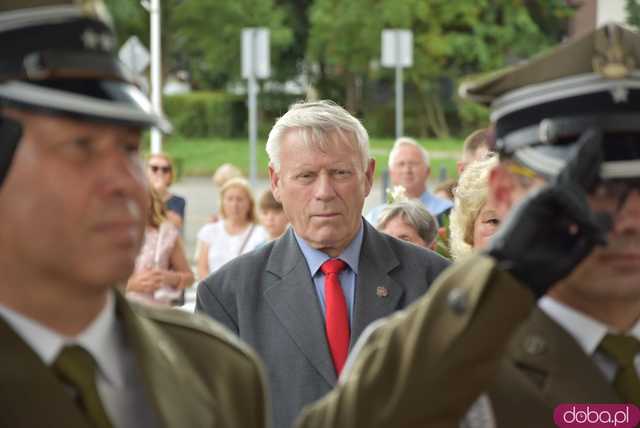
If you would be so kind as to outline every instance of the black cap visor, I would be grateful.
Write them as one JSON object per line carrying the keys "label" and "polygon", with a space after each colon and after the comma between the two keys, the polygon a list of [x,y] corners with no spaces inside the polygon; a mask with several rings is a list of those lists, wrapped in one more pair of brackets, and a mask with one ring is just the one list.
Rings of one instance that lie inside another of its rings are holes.
{"label": "black cap visor", "polygon": [[117,123],[142,128],[155,127],[166,133],[171,132],[171,125],[166,119],[154,113],[145,95],[135,86],[129,83],[112,80],[98,80],[88,79],[82,80],[60,79],[36,82],[28,82],[17,80],[8,81],[0,84],[0,98],[6,102],[25,108],[47,109],[98,120]]}

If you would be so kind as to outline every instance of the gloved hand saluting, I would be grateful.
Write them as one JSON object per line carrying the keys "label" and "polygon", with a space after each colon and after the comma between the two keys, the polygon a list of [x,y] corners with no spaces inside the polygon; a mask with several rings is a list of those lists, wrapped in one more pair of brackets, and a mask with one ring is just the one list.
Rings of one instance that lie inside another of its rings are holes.
{"label": "gloved hand saluting", "polygon": [[593,130],[587,130],[582,135],[572,156],[558,176],[548,185],[529,195],[513,209],[490,243],[487,253],[496,259],[500,268],[509,272],[527,287],[539,298],[555,283],[568,275],[592,250],[595,245],[606,245],[607,233],[611,226],[611,217],[604,213],[594,213],[589,206],[587,199],[587,192],[593,189],[599,178],[600,166],[602,162],[601,134]]}

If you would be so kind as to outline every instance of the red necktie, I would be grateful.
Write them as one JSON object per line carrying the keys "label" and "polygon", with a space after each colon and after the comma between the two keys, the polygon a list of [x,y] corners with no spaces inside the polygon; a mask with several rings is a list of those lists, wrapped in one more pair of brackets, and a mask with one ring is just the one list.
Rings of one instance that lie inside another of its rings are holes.
{"label": "red necktie", "polygon": [[345,363],[348,353],[350,334],[349,319],[348,310],[344,294],[340,283],[339,276],[340,272],[345,269],[346,265],[344,261],[337,259],[329,259],[320,267],[325,276],[325,293],[326,315],[326,332],[334,366],[338,375],[339,375]]}

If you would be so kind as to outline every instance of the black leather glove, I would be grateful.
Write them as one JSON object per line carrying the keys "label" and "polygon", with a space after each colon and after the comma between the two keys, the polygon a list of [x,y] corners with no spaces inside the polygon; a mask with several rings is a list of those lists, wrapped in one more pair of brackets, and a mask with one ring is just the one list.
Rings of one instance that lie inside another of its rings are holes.
{"label": "black leather glove", "polygon": [[601,134],[593,129],[584,132],[576,145],[576,150],[561,172],[552,183],[529,195],[513,209],[490,243],[487,253],[498,261],[498,267],[509,272],[532,291],[538,298],[545,294],[549,287],[569,274],[592,250],[595,245],[605,245],[607,233],[611,226],[611,217],[604,213],[593,213],[587,202],[587,192],[594,188],[599,178],[600,166],[602,162]]}

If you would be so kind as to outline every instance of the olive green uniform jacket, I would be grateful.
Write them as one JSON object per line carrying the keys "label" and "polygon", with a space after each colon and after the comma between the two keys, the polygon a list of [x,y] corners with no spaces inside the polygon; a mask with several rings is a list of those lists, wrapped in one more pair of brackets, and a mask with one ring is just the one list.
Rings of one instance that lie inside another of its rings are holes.
{"label": "olive green uniform jacket", "polygon": [[345,370],[347,374],[338,387],[322,400],[304,410],[298,421],[297,428],[371,428],[458,427],[471,404],[484,393],[488,391],[498,427],[553,427],[553,409],[559,402],[616,402],[615,394],[594,365],[568,334],[537,309],[532,294],[507,273],[496,269],[492,259],[479,255],[452,267],[442,274],[428,293],[408,309],[395,315],[374,330]]}
{"label": "olive green uniform jacket", "polygon": [[[175,428],[233,427],[264,428],[268,419],[262,368],[255,356],[221,327],[211,320],[174,310],[151,308],[128,302],[118,293],[116,301],[116,310],[127,339],[135,354],[148,396],[161,423],[158,427]],[[20,337],[0,317],[0,426],[16,428],[56,427],[75,428],[90,428],[70,396],[52,372]]]}

